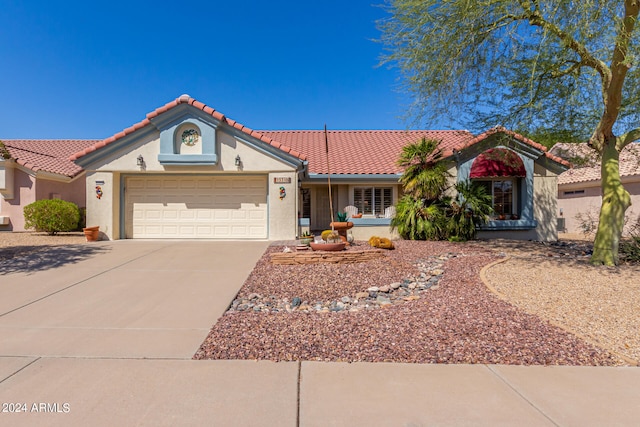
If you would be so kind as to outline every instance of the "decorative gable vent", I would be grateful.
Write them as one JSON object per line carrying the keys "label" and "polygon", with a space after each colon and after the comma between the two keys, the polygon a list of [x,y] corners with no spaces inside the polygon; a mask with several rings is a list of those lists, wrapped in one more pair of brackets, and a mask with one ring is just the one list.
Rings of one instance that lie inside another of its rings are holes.
{"label": "decorative gable vent", "polygon": [[160,152],[157,160],[164,165],[217,165],[218,159],[216,140],[216,130],[219,123],[215,118],[189,105],[182,104],[149,120],[160,130]]}

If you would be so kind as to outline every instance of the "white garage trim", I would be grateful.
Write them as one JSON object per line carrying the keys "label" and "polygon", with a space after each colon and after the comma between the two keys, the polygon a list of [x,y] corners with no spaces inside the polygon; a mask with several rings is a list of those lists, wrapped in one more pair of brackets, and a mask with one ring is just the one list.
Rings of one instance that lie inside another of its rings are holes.
{"label": "white garage trim", "polygon": [[128,175],[123,177],[124,188],[123,219],[125,238],[156,238],[169,239],[173,238],[234,239],[268,239],[267,175],[218,175],[160,174]]}

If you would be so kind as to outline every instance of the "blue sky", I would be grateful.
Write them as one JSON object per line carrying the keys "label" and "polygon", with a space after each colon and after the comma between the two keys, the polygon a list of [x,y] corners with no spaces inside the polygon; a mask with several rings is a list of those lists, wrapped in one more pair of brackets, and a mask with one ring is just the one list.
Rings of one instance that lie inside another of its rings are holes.
{"label": "blue sky", "polygon": [[383,0],[263,1],[254,0],[165,2],[161,1],[27,1],[3,0],[0,12],[0,71],[3,102],[0,107],[0,138],[105,138],[143,119],[147,113],[186,93],[253,129],[321,129],[325,123],[331,129],[406,129],[410,123],[403,118],[410,100],[398,90],[398,70],[377,66],[382,52],[375,21],[386,16],[386,11],[376,6]]}

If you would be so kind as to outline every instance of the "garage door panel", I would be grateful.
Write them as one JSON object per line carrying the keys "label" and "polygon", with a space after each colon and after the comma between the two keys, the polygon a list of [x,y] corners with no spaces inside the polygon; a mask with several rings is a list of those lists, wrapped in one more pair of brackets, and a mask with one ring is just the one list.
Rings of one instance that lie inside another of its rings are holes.
{"label": "garage door panel", "polygon": [[260,238],[267,238],[267,181],[265,176],[239,177],[191,177],[187,176],[171,177],[140,177],[127,177],[125,185],[125,231],[128,238]]}

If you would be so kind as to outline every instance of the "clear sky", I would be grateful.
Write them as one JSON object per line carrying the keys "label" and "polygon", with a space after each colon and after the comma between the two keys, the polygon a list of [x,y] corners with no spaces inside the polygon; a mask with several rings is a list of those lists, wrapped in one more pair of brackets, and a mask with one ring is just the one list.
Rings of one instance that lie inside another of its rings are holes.
{"label": "clear sky", "polygon": [[0,105],[0,139],[27,138],[106,138],[143,119],[147,113],[186,93],[252,129],[321,129],[325,123],[331,129],[404,129],[410,126],[404,117],[410,99],[398,91],[398,70],[377,66],[383,47],[372,40],[380,38],[374,22],[388,14],[378,6],[383,0],[318,0],[148,1],[2,0],[0,10],[0,80],[3,101]]}

